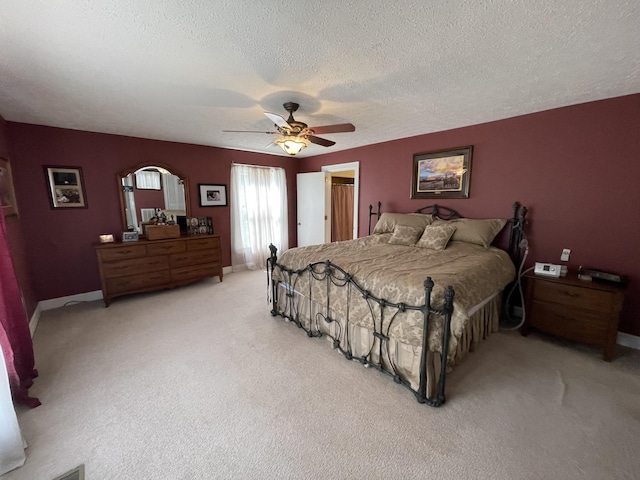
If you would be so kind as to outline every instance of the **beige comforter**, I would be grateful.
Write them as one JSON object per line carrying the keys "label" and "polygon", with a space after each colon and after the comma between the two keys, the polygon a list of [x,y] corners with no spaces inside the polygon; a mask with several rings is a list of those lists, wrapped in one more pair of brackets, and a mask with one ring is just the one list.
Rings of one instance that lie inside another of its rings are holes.
{"label": "beige comforter", "polygon": [[[435,284],[431,304],[437,308],[442,305],[444,288],[450,285],[455,289],[454,312],[452,317],[450,351],[454,351],[468,319],[469,311],[500,291],[515,278],[515,269],[507,253],[496,248],[486,249],[477,245],[461,242],[451,242],[443,252],[411,246],[387,244],[391,234],[378,234],[358,239],[315,246],[290,249],[279,256],[278,263],[290,269],[299,270],[314,262],[329,260],[349,273],[360,286],[379,298],[392,302],[418,306],[425,304],[424,280],[430,276]],[[380,307],[364,300],[356,290],[352,288],[350,296],[349,321],[372,330],[374,321],[378,330],[401,342],[416,346],[422,346],[422,334],[423,316],[419,311],[409,311],[399,314],[391,321],[394,312],[384,314],[381,325]],[[290,282],[295,290],[324,305],[326,301],[326,282],[313,280],[309,289],[309,277],[307,273],[289,279],[277,268],[273,280]],[[347,302],[346,289],[330,285],[330,309],[341,318],[345,319]],[[441,320],[435,319],[429,335],[429,350],[441,352],[442,335]]]}

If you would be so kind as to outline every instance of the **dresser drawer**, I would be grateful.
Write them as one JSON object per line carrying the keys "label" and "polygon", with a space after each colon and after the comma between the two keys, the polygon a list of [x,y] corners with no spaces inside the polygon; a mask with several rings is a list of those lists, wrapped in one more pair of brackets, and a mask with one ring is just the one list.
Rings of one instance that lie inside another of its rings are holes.
{"label": "dresser drawer", "polygon": [[104,276],[108,278],[119,276],[137,274],[147,272],[151,272],[169,269],[169,261],[167,256],[161,256],[157,257],[147,257],[116,261],[103,264],[103,268]]}
{"label": "dresser drawer", "polygon": [[185,241],[181,240],[182,241],[169,242],[165,242],[152,245],[147,245],[147,251],[150,256],[157,255],[164,255],[181,252],[185,251]]}
{"label": "dresser drawer", "polygon": [[192,239],[187,241],[187,250],[198,250],[220,248],[219,237],[205,237],[201,238]]}
{"label": "dresser drawer", "polygon": [[546,302],[555,303],[572,307],[607,313],[611,312],[612,308],[612,296],[611,292],[584,287],[548,281],[540,280],[535,282],[532,300],[541,300]]}
{"label": "dresser drawer", "polygon": [[172,254],[169,261],[171,268],[177,268],[186,266],[219,262],[219,252],[216,250],[197,250],[194,251]]}
{"label": "dresser drawer", "polygon": [[100,254],[103,262],[107,262],[112,261],[146,256],[146,247],[143,245],[133,245],[129,246],[125,246],[114,248],[105,248],[100,250]]}
{"label": "dresser drawer", "polygon": [[220,266],[216,263],[204,265],[171,269],[171,278],[173,282],[181,282],[194,279],[197,279],[209,276],[216,276],[220,274]]}
{"label": "dresser drawer", "polygon": [[133,292],[137,290],[168,284],[171,277],[169,269],[156,272],[112,278],[106,280],[107,289],[110,295]]}

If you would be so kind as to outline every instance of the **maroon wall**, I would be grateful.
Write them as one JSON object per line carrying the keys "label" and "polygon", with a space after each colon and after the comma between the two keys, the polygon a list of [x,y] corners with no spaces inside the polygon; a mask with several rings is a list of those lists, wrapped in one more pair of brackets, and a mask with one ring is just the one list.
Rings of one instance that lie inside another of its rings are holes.
{"label": "maroon wall", "polygon": [[[283,167],[286,171],[289,195],[290,223],[290,244],[295,246],[295,187],[298,159],[201,146],[7,122],[7,135],[13,158],[15,188],[25,236],[28,240],[24,246],[29,262],[33,287],[37,301],[101,289],[93,245],[100,234],[113,233],[119,236],[122,231],[119,197],[117,182],[117,172],[141,163],[162,163],[174,168],[188,177],[191,212],[193,216],[213,216],[215,232],[221,235],[223,266],[230,266],[230,207],[199,207],[197,183],[229,184],[231,163],[239,163]],[[82,168],[88,205],[86,209],[51,209],[43,165],[73,166]]]}
{"label": "maroon wall", "polygon": [[163,190],[151,190],[137,189],[136,187],[135,194],[135,198],[136,210],[138,218],[141,218],[141,209],[151,209],[149,208],[165,210],[165,199]]}
{"label": "maroon wall", "polygon": [[[10,216],[5,218],[9,246],[14,267],[29,319],[33,314],[37,306],[38,300],[35,295],[32,286],[31,277],[26,259],[24,235],[23,232],[23,223],[21,216]],[[13,171],[17,169],[16,161],[11,157],[7,133],[7,124],[2,116],[0,116],[0,156],[9,159]],[[20,209],[21,205],[18,201],[17,203],[20,215],[22,214]]]}
{"label": "maroon wall", "polygon": [[470,145],[474,147],[471,174],[470,199],[439,201],[469,217],[509,217],[511,205],[516,199],[529,208],[528,236],[531,247],[528,264],[538,261],[559,263],[562,248],[571,248],[570,268],[582,265],[625,274],[630,280],[620,330],[640,336],[640,264],[637,251],[640,241],[640,225],[636,212],[640,199],[640,94],[562,108],[443,132],[403,139],[306,159],[300,171],[319,171],[321,166],[360,161],[360,206],[359,231],[361,236],[367,233],[368,205],[381,201],[383,211],[412,211],[435,201],[410,199],[412,160],[414,154]]}

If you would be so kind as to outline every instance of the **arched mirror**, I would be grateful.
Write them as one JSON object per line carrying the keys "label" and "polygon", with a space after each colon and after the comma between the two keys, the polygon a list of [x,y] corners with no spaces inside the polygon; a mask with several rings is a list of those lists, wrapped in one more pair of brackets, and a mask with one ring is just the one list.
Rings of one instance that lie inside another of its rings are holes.
{"label": "arched mirror", "polygon": [[186,230],[186,219],[190,214],[187,178],[170,167],[159,163],[151,164],[140,164],[118,173],[118,186],[120,193],[122,219],[124,231],[136,231],[143,237],[145,233],[145,225],[151,222],[154,217],[164,219],[169,223],[180,224],[181,230]]}

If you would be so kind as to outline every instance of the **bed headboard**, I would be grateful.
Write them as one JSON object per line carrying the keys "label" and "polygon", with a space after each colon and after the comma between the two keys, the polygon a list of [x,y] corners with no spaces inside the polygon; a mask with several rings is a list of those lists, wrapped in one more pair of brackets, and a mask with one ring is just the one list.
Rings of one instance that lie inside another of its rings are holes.
{"label": "bed headboard", "polygon": [[[508,252],[513,261],[516,266],[520,264],[521,242],[525,239],[524,228],[526,221],[527,208],[516,201],[513,205],[513,216],[508,220],[510,225],[509,242]],[[414,213],[430,214],[444,220],[448,220],[460,218],[465,218],[458,212],[450,208],[441,205],[433,204],[418,209]],[[376,212],[373,211],[373,206],[369,204],[369,227],[368,234],[371,235],[372,217],[375,216],[379,219],[381,215],[381,202],[378,202]]]}
{"label": "bed headboard", "polygon": [[464,218],[456,211],[447,207],[434,204],[435,205],[430,205],[417,210],[414,213],[430,214],[439,218],[443,220],[449,220],[459,218]]}

